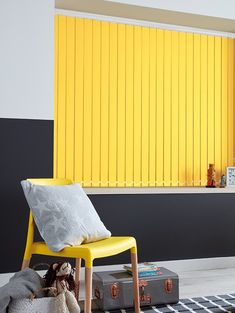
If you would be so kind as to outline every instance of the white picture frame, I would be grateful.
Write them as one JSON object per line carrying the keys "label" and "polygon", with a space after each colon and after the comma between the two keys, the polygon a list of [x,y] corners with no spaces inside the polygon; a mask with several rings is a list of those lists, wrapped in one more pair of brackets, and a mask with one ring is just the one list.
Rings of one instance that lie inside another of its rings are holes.
{"label": "white picture frame", "polygon": [[235,167],[227,167],[226,172],[226,187],[234,187],[235,189]]}

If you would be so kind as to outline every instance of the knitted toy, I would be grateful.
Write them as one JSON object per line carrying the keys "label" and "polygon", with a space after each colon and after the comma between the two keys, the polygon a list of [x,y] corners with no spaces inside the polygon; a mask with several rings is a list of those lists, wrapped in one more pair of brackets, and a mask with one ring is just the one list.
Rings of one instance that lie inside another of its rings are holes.
{"label": "knitted toy", "polygon": [[[45,287],[55,287],[57,291],[57,297],[60,302],[64,302],[67,308],[63,308],[63,305],[59,305],[56,312],[61,313],[67,312],[72,313],[80,313],[80,308],[74,295],[75,289],[75,283],[73,275],[73,270],[70,264],[71,263],[63,262],[52,263],[44,277],[45,281]],[[53,294],[48,294],[51,296]]]}

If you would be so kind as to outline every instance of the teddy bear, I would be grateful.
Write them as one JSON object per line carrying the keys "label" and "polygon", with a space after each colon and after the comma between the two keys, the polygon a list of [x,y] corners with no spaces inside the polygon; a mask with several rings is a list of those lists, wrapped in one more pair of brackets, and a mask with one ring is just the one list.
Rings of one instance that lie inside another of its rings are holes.
{"label": "teddy bear", "polygon": [[[54,287],[56,291],[58,303],[58,307],[56,312],[67,313],[67,312],[72,313],[80,313],[80,308],[76,299],[74,295],[75,289],[75,283],[73,275],[74,271],[71,266],[69,262],[58,262],[51,264],[48,270],[44,276],[45,283],[45,287]],[[49,296],[55,295],[54,292],[49,292]]]}

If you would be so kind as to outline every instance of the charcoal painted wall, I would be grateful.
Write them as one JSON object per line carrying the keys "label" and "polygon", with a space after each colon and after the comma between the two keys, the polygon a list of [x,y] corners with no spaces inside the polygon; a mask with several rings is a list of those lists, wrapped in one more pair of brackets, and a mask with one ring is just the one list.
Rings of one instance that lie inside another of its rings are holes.
{"label": "charcoal painted wall", "polygon": [[1,247],[0,270],[2,272],[17,271],[20,267],[28,220],[28,210],[19,181],[28,177],[52,177],[52,161],[53,155],[52,151],[53,129],[53,122],[48,120],[0,119],[0,120],[0,171],[1,175],[0,186],[0,206],[1,212],[0,229]]}
{"label": "charcoal painted wall", "polygon": [[[140,261],[150,260],[152,261],[207,257],[230,256],[235,255],[234,232],[235,210],[234,206],[235,200],[235,194],[198,194],[174,195],[140,194],[138,195],[92,195],[90,198],[107,227],[111,230],[113,235],[132,235],[136,237],[138,242]],[[1,175],[0,186],[0,206],[1,210],[0,231],[1,245],[0,272],[10,272],[19,270],[23,255],[27,229],[28,215],[29,210],[20,185],[20,181],[28,177],[51,177],[53,160],[53,121],[47,120],[0,119],[0,171]],[[129,254],[125,253],[108,259],[99,260],[94,264],[112,264],[125,263],[129,261]],[[31,264],[42,262],[52,262],[48,257],[34,256]]]}

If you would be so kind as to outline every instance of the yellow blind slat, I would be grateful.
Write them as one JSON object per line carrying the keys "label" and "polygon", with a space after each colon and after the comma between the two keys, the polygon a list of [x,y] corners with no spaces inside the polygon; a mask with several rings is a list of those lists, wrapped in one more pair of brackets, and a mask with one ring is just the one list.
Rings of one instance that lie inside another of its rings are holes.
{"label": "yellow blind slat", "polygon": [[193,61],[194,53],[193,36],[192,34],[188,34],[186,35],[187,39],[186,38],[187,42],[186,61],[187,62],[186,77],[187,84],[186,91],[186,145],[187,149],[186,156],[186,178],[187,186],[193,186],[194,184],[193,166],[194,162],[194,153],[193,146],[194,142],[193,129],[193,81],[194,83],[193,76]]}
{"label": "yellow blind slat", "polygon": [[66,80],[67,76],[66,73],[66,69],[67,63],[66,65],[67,39],[66,33],[67,25],[67,21],[66,17],[62,16],[59,18],[58,29],[59,40],[58,47],[58,81],[57,86],[58,90],[57,99],[57,163],[58,161],[57,169],[57,173],[58,177],[66,177]]}
{"label": "yellow blind slat", "polygon": [[109,77],[111,83],[109,93],[110,91],[109,114],[110,123],[109,134],[109,186],[114,188],[117,184],[117,111],[117,81],[117,75],[118,71],[117,66],[118,58],[117,43],[118,45],[117,30],[117,24],[112,23],[110,26],[110,79]]}
{"label": "yellow blind slat", "polygon": [[207,66],[208,58],[208,45],[207,36],[202,34],[201,39],[201,66],[200,70],[201,78],[201,117],[200,115],[201,121],[201,139],[200,137],[201,143],[201,185],[206,185],[207,181],[208,156],[208,83],[207,85],[208,77],[208,70]]}
{"label": "yellow blind slat", "polygon": [[178,186],[179,184],[179,127],[179,32],[172,32],[172,47],[174,47],[174,50],[172,54],[172,60],[171,58],[172,66],[171,64],[172,70],[171,88],[172,90],[171,101],[172,105],[171,132],[171,139],[172,137],[171,144],[171,186]]}
{"label": "yellow blind slat", "polygon": [[209,35],[208,40],[208,163],[210,163],[214,164],[215,162],[215,109],[215,90],[214,86],[215,80],[215,48],[214,44],[215,38]]}
{"label": "yellow blind slat", "polygon": [[74,105],[75,107],[74,98],[75,91],[74,86],[75,80],[74,82],[75,51],[75,39],[74,41],[75,33],[75,18],[69,17],[67,19],[67,25],[66,36],[67,40],[66,61],[66,78],[67,76],[66,83],[66,176],[74,180],[74,133],[75,135],[74,126]]}
{"label": "yellow blind slat", "polygon": [[195,34],[193,43],[194,47],[194,55],[193,64],[194,70],[193,81],[194,85],[193,92],[193,116],[194,118],[193,123],[194,145],[194,161],[193,165],[194,181],[194,185],[200,186],[201,182],[201,154],[200,148],[201,142],[201,117],[200,119],[201,104],[200,91],[201,79],[200,75],[201,55],[200,45],[201,45],[200,35]]}
{"label": "yellow blind slat", "polygon": [[126,152],[125,159],[126,167],[125,165],[126,177],[126,186],[129,187],[133,186],[133,135],[134,137],[133,128],[133,110],[134,106],[133,95],[133,52],[134,54],[133,45],[133,27],[127,24],[126,29],[126,107],[125,105],[126,115],[125,123],[126,131]]}
{"label": "yellow blind slat", "polygon": [[93,51],[95,51],[92,57],[93,61],[92,62],[93,66],[92,93],[92,186],[100,186],[100,169],[101,147],[100,149],[101,143],[100,133],[101,125],[100,126],[101,121],[100,119],[101,113],[101,93],[100,89],[101,79],[101,21],[93,21]]}
{"label": "yellow blind slat", "polygon": [[135,103],[134,110],[134,148],[134,186],[138,187],[141,186],[141,71],[142,55],[141,32],[141,27],[137,26],[134,26],[134,73],[133,71],[134,79],[134,105]]}
{"label": "yellow blind slat", "polygon": [[84,179],[84,186],[90,186],[91,182],[92,173],[91,172],[91,164],[92,148],[91,144],[92,138],[91,139],[92,131],[92,125],[91,121],[92,111],[92,67],[92,55],[93,51],[92,42],[92,21],[85,19],[84,22],[84,99],[83,114],[84,132],[83,137],[84,135],[83,146],[83,163]]}
{"label": "yellow blind slat", "polygon": [[149,144],[149,28],[142,27],[142,92],[141,102],[142,100],[141,107],[141,140],[142,138],[141,147],[141,163],[142,161],[141,168],[141,182],[142,186],[148,186],[149,177],[148,173],[149,151],[148,152]]}
{"label": "yellow blind slat", "polygon": [[[84,121],[83,117],[84,111],[84,19],[76,19],[76,37],[75,41],[76,53],[75,76],[75,113],[74,120],[76,121],[75,126],[75,142],[74,140],[75,148],[75,153],[74,160],[77,160],[74,164],[75,180],[79,182],[83,181],[83,149],[84,135],[83,137],[84,131]],[[60,79],[63,80],[62,76]]]}
{"label": "yellow blind slat", "polygon": [[[228,115],[228,106],[226,105],[227,106],[223,106],[221,114],[221,122],[222,122],[221,126],[222,144],[221,151],[222,155],[221,157],[222,163],[221,168],[223,172],[224,173],[225,173],[227,164],[228,164]],[[222,38],[222,75],[221,79],[222,87],[222,103],[227,103],[228,101],[228,41],[226,38]]]}
{"label": "yellow blind slat", "polygon": [[228,38],[228,148],[228,166],[233,166],[234,162],[234,156],[233,152],[234,146],[234,141],[233,137],[234,131],[233,123],[234,113],[234,39],[230,38],[229,40]]}
{"label": "yellow blind slat", "polygon": [[117,121],[118,126],[117,129],[117,141],[118,139],[117,146],[117,186],[125,186],[125,150],[126,144],[125,131],[126,121],[125,123],[126,115],[125,116],[126,110],[125,106],[126,102],[126,83],[125,76],[126,56],[126,52],[125,54],[126,49],[125,44],[126,46],[126,29],[125,25],[119,24],[118,27],[118,83],[117,100],[118,98]]}
{"label": "yellow blind slat", "polygon": [[164,176],[164,31],[157,29],[157,53],[156,51],[157,58],[157,75],[156,94],[157,92],[156,99],[156,114],[157,112],[156,121],[156,177],[156,186],[163,186]]}
{"label": "yellow blind slat", "polygon": [[215,68],[215,131],[215,165],[216,169],[217,179],[219,179],[222,173],[221,164],[221,138],[221,108],[222,110],[221,101],[221,38],[216,36],[215,41],[215,64],[218,64]]}
{"label": "yellow blind slat", "polygon": [[179,33],[179,104],[178,102],[179,108],[179,185],[182,186],[185,184],[186,180],[186,63],[186,34],[184,33]]}
{"label": "yellow blind slat", "polygon": [[172,77],[171,79],[172,71],[171,67],[172,49],[172,31],[164,31],[164,131],[164,142],[163,140],[164,148],[164,186],[171,186],[171,160],[172,156],[171,149],[171,132],[172,134],[171,127],[172,120],[171,103],[172,99],[170,90],[172,86]]}
{"label": "yellow blind slat", "polygon": [[156,117],[157,112],[156,99],[157,94],[156,92],[157,82],[156,77],[157,73],[156,46],[156,41],[157,29],[150,29],[149,47],[150,57],[149,61],[151,65],[149,71],[149,186],[153,188],[156,184],[156,161],[157,163],[156,154],[156,146],[157,132]]}
{"label": "yellow blind slat", "polygon": [[109,35],[109,22],[102,22],[101,25],[101,113],[100,117],[101,135],[101,143],[100,141],[101,148],[100,150],[101,154],[100,159],[101,163],[100,167],[101,171],[101,186],[108,186],[108,179],[109,181],[108,173],[109,155],[108,151],[109,135]]}

